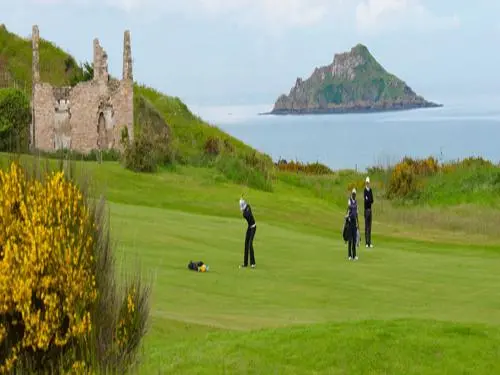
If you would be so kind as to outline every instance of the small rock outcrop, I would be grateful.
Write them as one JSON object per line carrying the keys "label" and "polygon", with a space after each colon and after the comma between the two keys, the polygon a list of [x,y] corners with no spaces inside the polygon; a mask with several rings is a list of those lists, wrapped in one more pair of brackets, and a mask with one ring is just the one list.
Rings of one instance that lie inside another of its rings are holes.
{"label": "small rock outcrop", "polygon": [[418,95],[402,80],[386,71],[371,54],[366,46],[358,44],[348,52],[335,54],[332,64],[315,69],[311,76],[305,80],[297,78],[294,86],[288,95],[282,95],[276,100],[273,110],[268,114],[303,114],[371,112],[435,107],[439,107],[443,105],[430,102]]}

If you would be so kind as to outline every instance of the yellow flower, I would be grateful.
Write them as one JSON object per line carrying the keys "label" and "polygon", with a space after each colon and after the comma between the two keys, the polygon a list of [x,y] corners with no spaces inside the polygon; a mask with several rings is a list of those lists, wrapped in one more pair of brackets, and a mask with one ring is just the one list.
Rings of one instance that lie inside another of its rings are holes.
{"label": "yellow flower", "polygon": [[[0,260],[0,310],[3,314],[16,311],[21,313],[25,331],[23,338],[11,351],[11,355],[0,362],[0,372],[9,371],[17,360],[17,353],[23,348],[46,350],[53,336],[56,345],[63,346],[70,340],[87,334],[91,329],[92,324],[90,314],[86,309],[96,300],[97,294],[93,272],[93,239],[89,231],[83,229],[89,224],[90,212],[82,195],[74,184],[66,180],[61,172],[53,174],[42,182],[27,179],[18,164],[13,163],[8,172],[0,171],[0,234],[1,252],[3,256]],[[60,333],[62,317],[71,316],[68,332]],[[0,325],[0,341],[7,334],[5,326]],[[64,296],[64,304],[60,303],[59,296]],[[18,210],[12,210],[15,203]],[[43,306],[44,314],[40,314]],[[35,303],[31,300],[35,296]]]}

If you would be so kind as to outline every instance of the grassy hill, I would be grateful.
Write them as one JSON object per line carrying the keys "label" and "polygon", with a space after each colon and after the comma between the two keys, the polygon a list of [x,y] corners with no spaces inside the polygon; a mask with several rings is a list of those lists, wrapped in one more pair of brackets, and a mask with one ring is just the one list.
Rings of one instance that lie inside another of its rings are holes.
{"label": "grassy hill", "polygon": [[[27,38],[23,38],[13,33],[9,32],[5,26],[1,24],[0,29],[0,88],[13,86],[29,93],[31,92],[32,72],[32,48],[31,39]],[[63,50],[52,43],[42,38],[39,45],[40,57],[40,75],[42,81],[49,82],[57,86],[69,85],[73,76],[77,73],[80,68],[75,59]]]}
{"label": "grassy hill", "polygon": [[[134,86],[136,121],[135,128],[138,133],[142,126],[149,126],[152,122],[158,125],[158,117],[163,118],[159,123],[167,124],[170,130],[169,152],[174,161],[184,165],[188,164],[209,167],[222,171],[225,176],[235,182],[267,190],[272,189],[273,168],[271,159],[192,114],[185,104],[179,98],[169,96],[140,84]],[[29,95],[31,91],[31,65],[32,59],[31,40],[10,33],[3,25],[0,29],[0,87],[17,87]],[[81,77],[82,69],[73,57],[51,42],[40,40],[41,79],[57,86],[69,85],[75,82],[75,77]]]}

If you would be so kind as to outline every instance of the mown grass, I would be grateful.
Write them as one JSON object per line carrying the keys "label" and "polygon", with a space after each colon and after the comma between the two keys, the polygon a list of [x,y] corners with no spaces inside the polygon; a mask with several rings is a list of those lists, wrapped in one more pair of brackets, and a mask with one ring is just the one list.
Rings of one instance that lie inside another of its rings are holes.
{"label": "mown grass", "polygon": [[[117,203],[111,207],[115,233],[120,240],[120,250],[128,256],[138,254],[146,266],[155,270],[156,280],[153,298],[153,328],[146,342],[143,373],[223,373],[222,368],[228,373],[311,373],[315,370],[321,373],[402,373],[420,373],[431,373],[436,354],[428,348],[433,337],[438,338],[435,351],[448,359],[433,371],[451,371],[466,368],[476,361],[478,373],[496,365],[491,348],[498,343],[499,280],[500,253],[498,244],[493,248],[423,242],[394,238],[390,241],[379,237],[382,228],[377,227],[377,242],[375,250],[360,249],[360,260],[357,264],[346,262],[346,248],[334,230],[321,234],[296,222],[290,227],[284,222],[275,222],[262,214],[263,206],[271,206],[272,196],[256,205],[258,228],[255,244],[258,269],[243,271],[236,267],[242,260],[244,225],[235,206],[231,218],[187,213],[182,211]],[[475,324],[486,324],[485,335],[471,342],[460,335],[447,337],[438,331],[426,337],[436,322],[451,321],[450,328],[466,332]],[[366,320],[375,320],[372,324],[388,338],[382,341],[367,330],[363,346],[353,334],[353,327],[361,335]],[[212,267],[208,274],[188,272],[186,266],[190,259],[202,260]],[[414,319],[431,321],[402,323],[406,330],[397,330],[387,322],[393,319]],[[216,214],[224,198],[212,195],[212,200],[204,203]],[[464,355],[479,343],[484,353],[471,361]],[[293,222],[299,215],[286,205],[279,211]],[[303,326],[289,332],[287,326]],[[314,325],[335,322],[321,328]],[[377,349],[366,350],[370,342]],[[341,358],[347,359],[344,363],[336,362]],[[323,357],[322,366],[316,361]]]}
{"label": "mown grass", "polygon": [[[257,270],[241,270],[245,224],[237,207],[241,188],[213,169],[179,166],[153,174],[138,174],[124,169],[116,162],[94,163],[77,163],[80,170],[91,174],[97,186],[110,201],[112,234],[118,242],[118,254],[125,271],[131,270],[138,257],[144,269],[155,275],[152,303],[152,326],[144,344],[141,373],[209,374],[230,373],[305,373],[340,374],[461,373],[469,371],[487,374],[497,371],[500,318],[500,273],[500,240],[497,233],[463,235],[448,228],[438,220],[433,231],[417,230],[412,225],[388,220],[389,215],[377,205],[373,236],[376,247],[371,250],[359,249],[360,261],[356,263],[346,261],[347,250],[341,238],[343,201],[319,196],[310,186],[278,180],[272,193],[248,188],[246,195],[253,207],[258,226],[255,242]],[[357,177],[353,171],[337,175],[338,182],[324,188],[334,195],[346,196],[345,185]],[[189,260],[202,260],[210,265],[210,273],[201,274],[186,270]],[[411,213],[415,207],[405,207]]]}
{"label": "mown grass", "polygon": [[171,350],[171,357],[165,357],[157,363],[161,373],[194,374],[414,374],[463,374],[467,373],[484,374],[499,372],[500,368],[496,358],[499,354],[498,347],[500,333],[499,329],[476,325],[463,325],[429,321],[407,320],[371,321],[342,324],[335,323],[267,330],[248,333],[213,333],[185,339]]}

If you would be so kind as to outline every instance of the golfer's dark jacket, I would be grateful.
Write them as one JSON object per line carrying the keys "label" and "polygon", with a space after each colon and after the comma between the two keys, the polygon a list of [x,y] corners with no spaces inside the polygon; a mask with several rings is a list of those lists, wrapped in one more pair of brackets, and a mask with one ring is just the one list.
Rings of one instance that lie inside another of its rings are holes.
{"label": "golfer's dark jacket", "polygon": [[249,204],[248,203],[243,211],[243,216],[246,220],[248,224],[249,227],[251,227],[255,225],[256,224],[251,208]]}
{"label": "golfer's dark jacket", "polygon": [[369,189],[368,190],[365,186],[364,193],[364,206],[365,210],[367,209],[371,209],[371,207],[374,201],[373,196],[373,192],[371,188]]}

